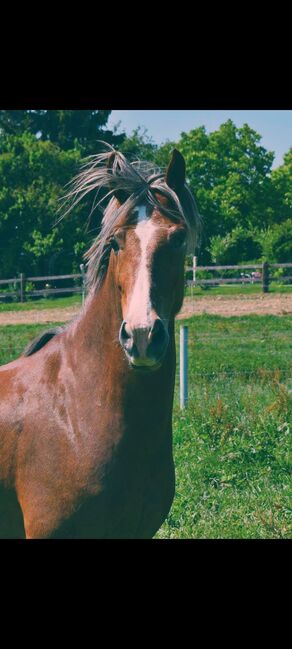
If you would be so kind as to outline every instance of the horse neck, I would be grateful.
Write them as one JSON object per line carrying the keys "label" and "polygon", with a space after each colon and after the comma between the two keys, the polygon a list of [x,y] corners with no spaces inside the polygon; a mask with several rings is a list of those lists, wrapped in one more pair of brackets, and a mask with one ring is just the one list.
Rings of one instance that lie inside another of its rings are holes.
{"label": "horse neck", "polygon": [[78,319],[72,329],[75,347],[81,350],[82,357],[88,354],[95,356],[95,361],[103,362],[107,360],[107,364],[113,360],[114,355],[116,362],[118,356],[115,352],[119,351],[118,346],[119,328],[122,321],[122,315],[118,289],[115,283],[113,270],[110,266],[102,284],[97,291],[93,288],[89,293],[84,306]]}
{"label": "horse neck", "polygon": [[101,397],[111,403],[113,408],[124,409],[128,412],[139,413],[140,419],[144,414],[146,419],[167,417],[171,414],[175,376],[175,360],[174,317],[171,321],[169,328],[170,340],[167,353],[161,368],[153,373],[137,373],[130,368],[119,342],[119,331],[122,321],[122,314],[119,291],[115,281],[113,264],[110,264],[104,282],[97,292],[89,295],[85,303],[84,309],[72,329],[68,344],[69,353],[74,353],[76,370],[79,375],[80,382],[89,381],[93,387],[98,384]]}

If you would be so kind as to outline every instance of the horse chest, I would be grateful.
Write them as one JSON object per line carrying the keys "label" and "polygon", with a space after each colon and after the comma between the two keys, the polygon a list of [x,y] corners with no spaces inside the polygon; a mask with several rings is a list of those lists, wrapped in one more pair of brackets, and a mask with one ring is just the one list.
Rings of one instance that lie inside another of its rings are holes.
{"label": "horse chest", "polygon": [[98,495],[89,495],[75,514],[56,531],[53,536],[71,538],[151,538],[162,524],[170,508],[174,493],[174,470],[172,458],[170,455],[157,458],[153,462],[133,464],[117,463],[106,478],[102,489]]}

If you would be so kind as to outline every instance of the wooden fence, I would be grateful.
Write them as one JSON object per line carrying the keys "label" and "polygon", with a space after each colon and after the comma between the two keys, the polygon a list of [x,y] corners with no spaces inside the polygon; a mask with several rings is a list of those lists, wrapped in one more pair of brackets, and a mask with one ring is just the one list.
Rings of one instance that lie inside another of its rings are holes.
{"label": "wooden fence", "polygon": [[[265,262],[262,264],[230,265],[196,266],[196,258],[194,256],[193,267],[187,267],[185,271],[192,271],[192,279],[186,279],[186,285],[193,286],[197,286],[227,284],[240,284],[261,283],[263,292],[268,292],[270,281],[291,282],[292,276],[287,275],[279,277],[273,277],[273,269],[282,268],[292,268],[292,263],[284,263],[272,264]],[[13,298],[21,302],[31,297],[45,297],[53,295],[82,293],[84,299],[85,291],[85,276],[84,265],[80,264],[81,274],[76,274],[26,277],[22,272],[18,277],[6,279],[0,279],[0,299]],[[205,271],[212,272],[225,271],[240,271],[241,277],[216,277],[205,279],[198,277],[198,271]],[[72,286],[52,287],[51,283],[65,280],[79,280],[81,282]],[[29,283],[37,284],[41,283],[46,285],[39,288],[34,288],[28,291]],[[11,286],[9,291],[1,292],[1,286]],[[249,273],[249,277],[244,271],[253,269],[253,273]]]}
{"label": "wooden fence", "polygon": [[[16,298],[18,301],[23,302],[28,298],[33,297],[45,297],[53,295],[81,293],[84,293],[85,287],[85,282],[84,273],[63,275],[26,277],[22,272],[17,278],[4,279],[0,279],[0,298]],[[52,287],[48,283],[67,280],[77,280],[80,279],[80,283],[74,286]],[[42,287],[37,289],[27,290],[28,282],[39,283],[47,283]],[[1,292],[1,286],[6,285],[13,287],[8,292]]]}
{"label": "wooden fence", "polygon": [[[229,265],[197,266],[197,258],[193,257],[193,267],[187,267],[185,271],[192,271],[193,276],[192,279],[187,279],[185,284],[192,286],[217,285],[224,284],[239,284],[262,283],[262,292],[267,293],[269,290],[269,285],[271,281],[291,282],[292,276],[288,275],[281,275],[281,277],[273,277],[273,269],[282,268],[292,268],[292,263],[270,263],[266,261],[261,264]],[[197,271],[212,271],[217,273],[224,270],[241,271],[241,277],[215,277],[206,279],[198,277]],[[248,274],[244,271],[249,270],[250,272],[253,268],[253,272]]]}

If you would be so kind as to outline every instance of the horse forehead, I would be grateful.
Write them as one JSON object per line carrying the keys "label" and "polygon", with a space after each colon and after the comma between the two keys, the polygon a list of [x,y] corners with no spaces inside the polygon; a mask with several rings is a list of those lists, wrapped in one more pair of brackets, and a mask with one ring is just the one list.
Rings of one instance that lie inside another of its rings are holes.
{"label": "horse forehead", "polygon": [[142,252],[147,247],[149,243],[152,239],[158,227],[154,221],[152,217],[153,212],[150,214],[145,205],[140,205],[137,209],[137,223],[134,230],[135,234],[139,241]]}
{"label": "horse forehead", "polygon": [[157,242],[164,233],[165,235],[165,228],[172,226],[161,214],[158,209],[153,209],[151,213],[144,204],[137,207],[137,223],[135,227],[134,232],[139,241],[141,247],[141,251],[145,252],[149,244]]}

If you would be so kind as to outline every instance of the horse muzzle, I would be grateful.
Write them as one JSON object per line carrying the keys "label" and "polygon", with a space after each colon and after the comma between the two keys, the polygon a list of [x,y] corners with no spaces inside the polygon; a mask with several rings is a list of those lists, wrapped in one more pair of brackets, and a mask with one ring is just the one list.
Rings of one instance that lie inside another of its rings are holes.
{"label": "horse muzzle", "polygon": [[152,370],[159,369],[165,356],[169,341],[169,335],[164,324],[160,318],[156,318],[152,326],[132,326],[124,320],[121,326],[119,334],[119,341],[129,361],[132,368],[140,370]]}

